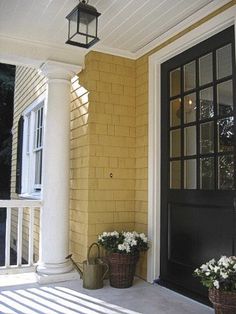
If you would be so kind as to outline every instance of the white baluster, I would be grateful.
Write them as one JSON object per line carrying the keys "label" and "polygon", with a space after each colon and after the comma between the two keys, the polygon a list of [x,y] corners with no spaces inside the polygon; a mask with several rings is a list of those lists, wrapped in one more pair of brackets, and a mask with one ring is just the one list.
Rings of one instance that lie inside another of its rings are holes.
{"label": "white baluster", "polygon": [[21,207],[19,207],[18,212],[18,220],[17,237],[17,266],[20,266],[22,263],[22,232],[23,214],[23,208]]}
{"label": "white baluster", "polygon": [[10,244],[11,226],[11,208],[9,207],[7,207],[6,228],[5,239],[5,267],[9,267],[10,265]]}
{"label": "white baluster", "polygon": [[30,207],[30,212],[29,229],[29,240],[28,257],[28,262],[29,266],[33,265],[33,261],[34,245],[34,214],[35,208]]}

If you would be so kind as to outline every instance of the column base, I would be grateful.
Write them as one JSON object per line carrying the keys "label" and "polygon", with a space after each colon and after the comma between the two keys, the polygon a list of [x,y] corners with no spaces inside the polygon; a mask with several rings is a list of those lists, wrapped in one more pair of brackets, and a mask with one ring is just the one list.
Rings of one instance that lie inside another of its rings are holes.
{"label": "column base", "polygon": [[65,262],[59,263],[40,263],[39,261],[37,268],[36,267],[36,271],[38,274],[47,275],[53,275],[67,273],[69,272],[74,268],[70,260],[66,260]]}
{"label": "column base", "polygon": [[45,284],[59,282],[74,280],[79,280],[80,278],[80,277],[77,271],[73,270],[67,273],[59,274],[44,274],[36,273],[36,278],[38,283],[41,284]]}

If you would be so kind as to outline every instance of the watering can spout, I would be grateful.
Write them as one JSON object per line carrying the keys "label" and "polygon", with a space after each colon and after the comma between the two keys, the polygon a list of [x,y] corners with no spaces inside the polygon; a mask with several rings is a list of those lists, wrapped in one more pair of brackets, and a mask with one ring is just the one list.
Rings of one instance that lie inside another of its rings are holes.
{"label": "watering can spout", "polygon": [[80,278],[83,278],[83,272],[82,271],[72,258],[72,254],[69,254],[66,258],[66,259],[70,259],[73,264],[78,272],[79,272],[80,276]]}

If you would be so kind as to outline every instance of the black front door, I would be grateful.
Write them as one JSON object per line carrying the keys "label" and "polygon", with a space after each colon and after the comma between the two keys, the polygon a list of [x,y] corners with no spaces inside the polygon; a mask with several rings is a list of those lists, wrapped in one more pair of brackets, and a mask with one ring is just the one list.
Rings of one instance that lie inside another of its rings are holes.
{"label": "black front door", "polygon": [[235,255],[236,209],[236,195],[235,190],[236,184],[235,167],[236,163],[235,126],[235,73],[234,32],[232,27],[209,39],[162,64],[162,96],[162,175],[161,180],[162,184],[161,217],[161,265],[160,282],[184,292],[198,296],[206,296],[207,292],[192,275],[195,268],[213,258],[218,258],[222,255]]}

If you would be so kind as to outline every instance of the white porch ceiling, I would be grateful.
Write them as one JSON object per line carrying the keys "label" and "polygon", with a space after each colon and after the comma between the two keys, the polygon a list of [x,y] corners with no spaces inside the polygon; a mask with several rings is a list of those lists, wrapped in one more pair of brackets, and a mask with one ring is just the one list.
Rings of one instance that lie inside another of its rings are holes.
{"label": "white porch ceiling", "polygon": [[[147,48],[159,38],[182,23],[187,19],[191,25],[191,18],[196,12],[200,12],[207,8],[213,9],[228,2],[230,2],[226,0],[136,0],[90,0],[89,4],[95,6],[101,14],[99,21],[99,34],[100,42],[91,48],[97,50],[135,58],[145,52],[145,48]],[[3,60],[10,56],[18,55],[22,60],[31,58],[40,59],[53,58],[59,61],[75,62],[76,59],[80,64],[88,50],[70,46],[65,44],[67,37],[67,23],[65,16],[78,4],[79,0],[0,0],[0,53]]]}

